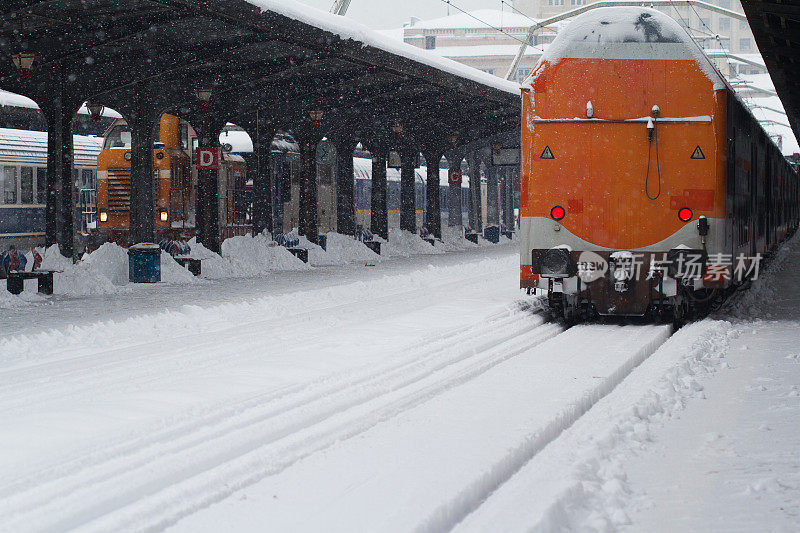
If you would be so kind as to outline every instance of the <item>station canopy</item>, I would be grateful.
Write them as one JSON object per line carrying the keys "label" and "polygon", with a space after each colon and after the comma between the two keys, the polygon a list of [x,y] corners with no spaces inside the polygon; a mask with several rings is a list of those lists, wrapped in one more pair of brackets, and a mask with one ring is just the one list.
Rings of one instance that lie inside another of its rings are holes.
{"label": "station canopy", "polygon": [[[402,123],[409,138],[422,142],[459,135],[459,145],[519,132],[519,87],[512,83],[392,39],[348,19],[296,4],[290,6],[269,0],[3,0],[0,21],[0,88],[31,97],[41,105],[48,103],[60,82],[72,103],[90,99],[118,109],[134,96],[146,99],[160,111],[184,114],[197,107],[197,88],[213,89],[213,111],[230,122],[251,122],[254,114],[271,119],[278,129],[290,129],[316,110],[323,111],[323,128],[366,134],[386,131],[393,123]],[[21,57],[34,58],[30,76],[20,76]]]}

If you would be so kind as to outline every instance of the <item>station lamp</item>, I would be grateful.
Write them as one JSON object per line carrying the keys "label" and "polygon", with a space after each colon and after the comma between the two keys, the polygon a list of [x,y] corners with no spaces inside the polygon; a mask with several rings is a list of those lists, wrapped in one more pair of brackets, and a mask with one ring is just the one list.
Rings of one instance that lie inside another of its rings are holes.
{"label": "station lamp", "polygon": [[12,54],[11,57],[12,61],[17,69],[21,78],[25,78],[29,77],[33,69],[33,63],[38,57],[35,52],[22,51]]}
{"label": "station lamp", "polygon": [[104,106],[99,104],[88,101],[86,104],[87,109],[92,121],[98,122],[102,116],[104,110]]}
{"label": "station lamp", "polygon": [[501,151],[503,146],[502,143],[498,142],[494,143],[492,145],[493,152],[499,154]]}
{"label": "station lamp", "polygon": [[398,121],[394,123],[391,127],[391,129],[396,139],[400,137],[403,132],[404,127],[402,123]]}
{"label": "station lamp", "polygon": [[459,135],[455,133],[452,134],[448,135],[447,139],[452,148],[453,147],[454,147],[457,142],[459,138]]}
{"label": "station lamp", "polygon": [[309,110],[308,114],[311,119],[314,126],[320,126],[324,116],[324,111],[319,109]]}
{"label": "station lamp", "polygon": [[195,89],[195,95],[199,101],[202,109],[206,110],[210,107],[212,98],[214,91],[212,88],[206,87],[199,87]]}

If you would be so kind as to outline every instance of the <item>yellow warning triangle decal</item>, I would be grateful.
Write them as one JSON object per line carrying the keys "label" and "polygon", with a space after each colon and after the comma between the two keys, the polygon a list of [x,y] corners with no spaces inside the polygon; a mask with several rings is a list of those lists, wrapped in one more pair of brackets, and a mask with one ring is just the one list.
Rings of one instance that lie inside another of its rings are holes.
{"label": "yellow warning triangle decal", "polygon": [[554,156],[549,146],[546,146],[540,157],[542,159],[554,159]]}
{"label": "yellow warning triangle decal", "polygon": [[691,156],[691,159],[705,159],[705,157],[698,144]]}

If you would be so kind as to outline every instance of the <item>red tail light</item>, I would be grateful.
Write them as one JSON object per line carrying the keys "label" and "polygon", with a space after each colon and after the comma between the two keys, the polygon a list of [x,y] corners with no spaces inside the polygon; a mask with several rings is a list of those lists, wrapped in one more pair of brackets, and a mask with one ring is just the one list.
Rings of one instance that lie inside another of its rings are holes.
{"label": "red tail light", "polygon": [[563,219],[566,213],[564,208],[558,205],[557,205],[552,208],[550,212],[550,216],[555,220],[559,220]]}
{"label": "red tail light", "polygon": [[678,212],[678,216],[681,221],[686,222],[692,219],[693,215],[692,211],[691,209],[687,207],[682,207]]}

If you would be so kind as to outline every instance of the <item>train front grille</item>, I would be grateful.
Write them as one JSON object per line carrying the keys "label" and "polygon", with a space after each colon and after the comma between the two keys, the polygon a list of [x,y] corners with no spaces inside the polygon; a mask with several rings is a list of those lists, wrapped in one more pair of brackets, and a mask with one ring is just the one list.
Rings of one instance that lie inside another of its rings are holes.
{"label": "train front grille", "polygon": [[108,170],[108,207],[109,211],[128,211],[130,207],[130,170]]}

